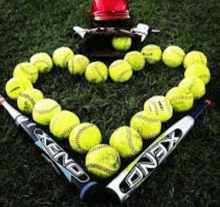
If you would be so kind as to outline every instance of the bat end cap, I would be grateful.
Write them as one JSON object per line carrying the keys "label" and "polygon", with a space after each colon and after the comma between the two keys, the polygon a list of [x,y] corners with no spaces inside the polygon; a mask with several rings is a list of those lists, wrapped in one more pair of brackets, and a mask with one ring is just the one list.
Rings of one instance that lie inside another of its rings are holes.
{"label": "bat end cap", "polygon": [[115,192],[110,189],[103,186],[98,186],[97,184],[97,186],[91,189],[88,193],[86,197],[83,201],[83,202],[91,204],[95,204],[99,203],[103,205],[104,204],[108,204],[108,206],[110,202],[111,206],[117,206],[121,203],[120,202],[119,198]]}
{"label": "bat end cap", "polygon": [[90,199],[90,195],[93,194],[93,191],[97,191],[98,187],[99,189],[99,184],[96,182],[91,182],[89,183],[82,188],[80,192],[79,197],[82,202],[88,202],[86,201]]}
{"label": "bat end cap", "polygon": [[206,98],[205,103],[208,104],[210,106],[214,105],[213,104],[213,102],[211,100],[207,99]]}

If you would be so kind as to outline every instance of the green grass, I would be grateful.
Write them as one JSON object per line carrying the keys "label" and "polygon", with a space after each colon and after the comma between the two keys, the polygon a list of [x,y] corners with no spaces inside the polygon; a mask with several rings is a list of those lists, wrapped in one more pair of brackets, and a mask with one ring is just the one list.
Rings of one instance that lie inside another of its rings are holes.
{"label": "green grass", "polygon": [[[48,75],[41,75],[35,87],[43,91],[45,97],[52,98],[59,102],[63,109],[71,110],[80,117],[81,122],[91,122],[96,124],[102,132],[103,138],[103,143],[107,143],[112,132],[118,127],[124,125],[129,125],[129,121],[134,114],[143,109],[144,102],[153,95],[165,95],[170,88],[176,86],[183,77],[184,71],[183,67],[176,69],[168,69],[161,62],[153,66],[146,65],[143,71],[134,73],[131,80],[122,84],[113,83],[109,78],[104,84],[89,84],[84,77],[75,77],[70,75],[67,70],[60,70],[54,67]],[[220,117],[219,106],[217,103],[214,108],[207,110],[197,122],[195,127],[189,135],[187,140],[182,143],[137,191],[135,195],[127,202],[126,206],[159,206],[163,207],[174,206],[201,206],[206,207],[219,205],[220,179],[219,173],[220,147],[220,136],[219,129]],[[50,56],[55,49],[61,46],[70,46],[77,55],[77,44],[72,35],[72,26],[77,25],[84,27],[89,27],[89,17],[88,12],[91,7],[91,1],[75,0],[37,0],[33,1],[23,0],[0,0],[0,49],[0,92],[5,95],[4,88],[6,83],[12,76],[14,67],[20,62],[27,61],[36,52],[47,52]],[[51,166],[44,161],[38,152],[35,153],[33,144],[29,137],[16,128],[11,118],[3,108],[1,108],[0,131],[0,206],[88,206],[79,202],[77,189],[72,187],[55,173]],[[206,54],[213,80],[206,86],[209,92],[219,80],[220,66],[220,39],[218,34],[220,30],[220,4],[218,0],[189,1],[157,0],[132,0],[130,6],[131,10],[134,16],[134,24],[141,22],[146,23],[152,27],[161,31],[159,34],[152,34],[147,40],[145,44],[159,44],[163,50],[170,44],[178,45],[188,52],[194,49],[202,51]],[[163,131],[189,112],[181,114],[175,113],[172,119],[167,123],[163,125]],[[70,148],[67,141],[58,143],[74,158],[75,154]],[[132,159],[130,160],[122,160],[122,167],[126,166]],[[84,157],[77,155],[77,159],[84,163]],[[16,101],[9,100],[10,104],[16,107]],[[152,141],[145,141],[146,148]],[[98,203],[91,206],[104,206]]]}

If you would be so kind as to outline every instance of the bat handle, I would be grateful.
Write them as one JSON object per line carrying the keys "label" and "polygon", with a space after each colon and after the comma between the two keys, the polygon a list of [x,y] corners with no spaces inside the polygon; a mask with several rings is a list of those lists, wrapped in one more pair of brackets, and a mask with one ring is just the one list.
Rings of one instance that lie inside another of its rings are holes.
{"label": "bat handle", "polygon": [[206,100],[204,104],[199,107],[197,107],[195,111],[191,112],[190,115],[192,118],[196,120],[202,112],[208,108],[212,103],[211,101],[207,100]]}

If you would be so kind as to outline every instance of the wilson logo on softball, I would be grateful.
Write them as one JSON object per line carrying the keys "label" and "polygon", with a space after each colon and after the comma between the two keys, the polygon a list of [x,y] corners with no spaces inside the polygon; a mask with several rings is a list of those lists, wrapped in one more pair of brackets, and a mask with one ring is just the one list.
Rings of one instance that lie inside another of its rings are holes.
{"label": "wilson logo on softball", "polygon": [[175,147],[177,143],[181,140],[182,135],[182,131],[180,129],[176,129],[167,135],[164,139],[159,142],[156,143],[143,154],[139,162],[135,165],[131,171],[122,182],[120,186],[121,191],[125,193],[136,186],[138,186],[143,180],[143,179],[147,178],[150,173],[164,160]]}
{"label": "wilson logo on softball", "polygon": [[[84,183],[89,181],[89,177],[88,176],[81,167],[74,162],[71,158],[69,158],[67,153],[56,143],[55,143],[53,139],[48,136],[45,132],[40,129],[35,129],[34,132],[33,132],[38,139],[40,143],[36,143],[42,150],[46,152],[46,154],[50,156],[50,158],[60,165],[61,166],[59,166],[69,180],[70,182],[72,178],[72,177],[68,172],[68,171],[76,177],[74,178],[80,180],[80,182]],[[63,167],[64,169],[61,168]]]}

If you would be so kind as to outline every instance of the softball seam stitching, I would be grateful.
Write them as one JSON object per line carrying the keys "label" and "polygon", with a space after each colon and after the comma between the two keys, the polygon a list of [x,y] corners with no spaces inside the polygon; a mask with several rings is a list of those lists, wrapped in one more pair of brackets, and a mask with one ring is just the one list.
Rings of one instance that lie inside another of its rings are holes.
{"label": "softball seam stitching", "polygon": [[38,59],[36,62],[35,60],[32,64],[35,66],[37,66],[38,63],[45,63],[46,65],[47,66],[43,69],[46,69],[46,71],[50,69],[50,64],[48,64],[48,62],[44,60],[40,60],[40,62]]}
{"label": "softball seam stitching", "polygon": [[63,136],[65,135],[74,129],[76,125],[72,125],[74,126],[69,127],[64,130],[63,131],[60,135],[61,137],[65,137]]}
{"label": "softball seam stitching", "polygon": [[20,66],[20,69],[26,74],[31,76],[39,74],[37,73],[39,72],[34,72],[27,70],[26,69],[24,66]]}
{"label": "softball seam stitching", "polygon": [[101,71],[101,69],[100,71],[97,67],[96,73],[97,72],[100,77],[101,77],[102,81],[105,81],[105,78]]}
{"label": "softball seam stitching", "polygon": [[35,109],[34,112],[40,114],[44,114],[49,113],[55,109],[56,108],[61,106],[58,105],[56,105],[50,109],[46,110],[39,110]]}
{"label": "softball seam stitching", "polygon": [[108,147],[110,146],[105,144],[101,144],[99,145],[98,145],[95,147],[89,150],[89,151],[87,155],[93,152],[102,148]]}
{"label": "softball seam stitching", "polygon": [[80,144],[80,137],[84,130],[95,126],[91,125],[93,124],[89,124],[85,126],[80,129],[79,130],[76,135],[75,138],[75,142],[78,148],[82,150],[87,150],[83,148]]}
{"label": "softball seam stitching", "polygon": [[13,87],[10,91],[10,93],[15,91],[21,88],[20,86],[15,86],[17,87]]}
{"label": "softball seam stitching", "polygon": [[124,71],[120,74],[118,80],[120,81],[124,81],[122,79],[126,73],[128,73],[132,70],[126,70]]}
{"label": "softball seam stitching", "polygon": [[95,163],[89,163],[91,164],[87,164],[86,167],[89,168],[94,168],[100,170],[109,174],[114,174],[114,173],[118,171],[116,170],[114,170],[107,168]]}
{"label": "softball seam stitching", "polygon": [[69,52],[64,56],[63,61],[64,66],[65,68],[68,64],[67,59],[71,54],[71,52]]}

